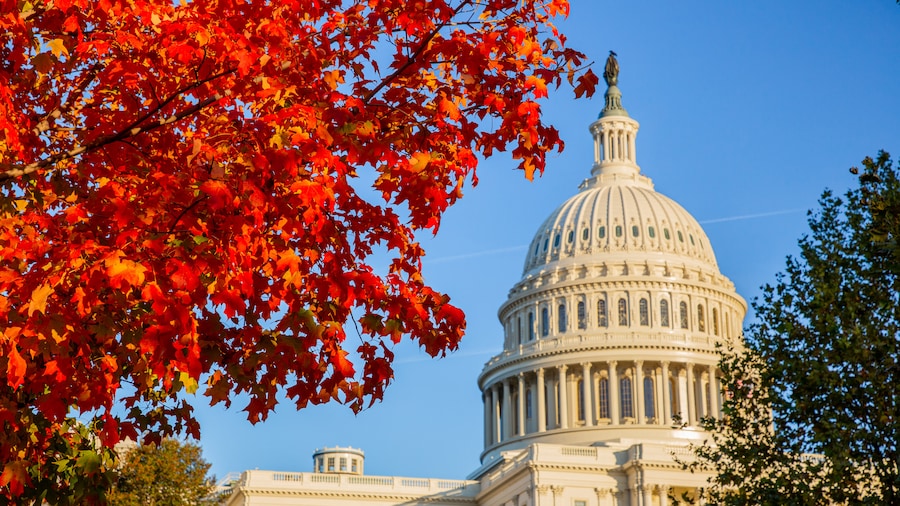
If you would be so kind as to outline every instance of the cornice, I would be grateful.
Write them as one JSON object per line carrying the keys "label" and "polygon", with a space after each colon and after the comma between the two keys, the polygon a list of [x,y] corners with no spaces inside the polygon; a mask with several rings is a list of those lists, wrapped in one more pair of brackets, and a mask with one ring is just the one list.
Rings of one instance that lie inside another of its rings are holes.
{"label": "cornice", "polygon": [[258,496],[279,497],[288,496],[292,497],[325,498],[389,501],[398,503],[405,502],[448,502],[464,504],[477,504],[476,496],[467,497],[463,496],[444,496],[405,494],[387,494],[359,491],[325,490],[295,489],[275,489],[239,487],[238,491],[245,496]]}

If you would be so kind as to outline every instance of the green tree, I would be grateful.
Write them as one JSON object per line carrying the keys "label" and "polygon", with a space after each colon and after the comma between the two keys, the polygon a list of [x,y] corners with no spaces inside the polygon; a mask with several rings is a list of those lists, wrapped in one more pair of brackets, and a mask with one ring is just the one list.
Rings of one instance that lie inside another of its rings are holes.
{"label": "green tree", "polygon": [[758,321],[749,328],[744,349],[725,349],[721,364],[726,390],[725,415],[722,420],[706,420],[707,428],[712,431],[711,444],[697,448],[698,459],[690,466],[716,472],[707,493],[712,504],[898,504],[900,500],[900,387],[900,263],[897,245],[900,180],[887,152],[866,160],[860,174],[860,187],[848,191],[842,200],[827,190],[820,199],[820,209],[809,214],[810,233],[799,241],[800,256],[788,258],[785,271],[777,276],[774,286],[765,286],[762,297],[753,304]]}
{"label": "green tree", "polygon": [[185,443],[172,439],[165,439],[158,446],[151,444],[136,446],[121,452],[121,466],[118,478],[107,497],[109,506],[189,506],[214,503],[215,482],[213,477],[207,476],[211,465],[203,459],[200,447],[192,443]]}

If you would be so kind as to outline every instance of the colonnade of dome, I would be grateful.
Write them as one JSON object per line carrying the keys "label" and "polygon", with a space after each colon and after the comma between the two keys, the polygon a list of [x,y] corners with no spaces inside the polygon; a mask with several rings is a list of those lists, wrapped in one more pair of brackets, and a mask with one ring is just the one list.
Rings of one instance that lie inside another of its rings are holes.
{"label": "colonnade of dome", "polygon": [[612,84],[607,92],[605,109],[590,127],[594,140],[594,162],[590,176],[579,188],[579,192],[558,207],[539,227],[526,254],[522,279],[514,285],[498,314],[504,330],[504,350],[487,363],[478,379],[484,401],[484,460],[538,442],[584,445],[627,439],[662,441],[699,437],[698,421],[704,416],[718,416],[722,405],[715,344],[738,339],[747,304],[736,292],[732,282],[719,272],[710,241],[697,221],[677,203],[654,190],[651,180],[642,174],[637,164],[636,137],[640,125],[622,109],[619,89]]}

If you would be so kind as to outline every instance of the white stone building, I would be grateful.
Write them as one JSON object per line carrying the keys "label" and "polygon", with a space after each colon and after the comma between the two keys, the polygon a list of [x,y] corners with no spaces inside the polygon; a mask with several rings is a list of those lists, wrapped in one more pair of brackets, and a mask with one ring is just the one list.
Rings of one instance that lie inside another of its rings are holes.
{"label": "white stone building", "polygon": [[504,328],[504,351],[488,361],[478,379],[484,402],[484,447],[480,466],[466,481],[363,475],[363,452],[349,448],[324,449],[316,453],[313,473],[246,471],[234,485],[226,506],[275,506],[377,504],[386,505],[568,506],[667,506],[671,495],[694,494],[707,477],[683,471],[674,460],[675,454],[689,455],[687,444],[705,438],[697,420],[720,412],[722,400],[717,378],[715,343],[739,338],[747,307],[730,280],[719,272],[710,242],[697,221],[677,203],[654,190],[651,180],[642,174],[636,162],[637,121],[627,116],[614,75],[608,75],[605,108],[590,128],[594,141],[594,165],[577,193],[561,205],[540,226],[526,254],[524,274],[498,312]]}

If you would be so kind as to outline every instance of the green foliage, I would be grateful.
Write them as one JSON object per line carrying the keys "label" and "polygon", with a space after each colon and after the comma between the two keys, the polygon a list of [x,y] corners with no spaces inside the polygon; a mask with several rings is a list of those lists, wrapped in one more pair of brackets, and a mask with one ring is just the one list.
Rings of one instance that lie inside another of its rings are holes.
{"label": "green foliage", "polygon": [[877,159],[866,158],[859,188],[849,191],[843,200],[826,191],[820,200],[820,209],[809,214],[810,234],[799,241],[800,256],[788,258],[785,272],[778,275],[774,286],[765,286],[761,299],[754,302],[758,322],[749,328],[745,350],[725,349],[720,364],[727,393],[723,420],[706,420],[706,428],[712,431],[712,444],[696,448],[698,460],[687,466],[716,472],[708,492],[710,504],[744,505],[755,504],[899,504],[900,495],[900,326],[900,259],[896,240],[900,231],[900,178],[887,153],[879,153]]}
{"label": "green foliage", "polygon": [[108,495],[109,506],[191,506],[217,503],[214,497],[215,485],[214,478],[206,476],[211,465],[202,458],[200,446],[192,443],[183,443],[173,439],[165,439],[157,446],[150,444],[139,446],[123,451],[121,457],[121,467],[118,479]]}

